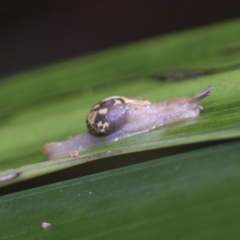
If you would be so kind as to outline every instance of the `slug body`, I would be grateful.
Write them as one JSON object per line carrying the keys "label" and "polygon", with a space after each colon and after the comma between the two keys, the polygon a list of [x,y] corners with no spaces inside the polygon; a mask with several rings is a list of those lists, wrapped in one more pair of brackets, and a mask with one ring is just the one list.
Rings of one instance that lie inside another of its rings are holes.
{"label": "slug body", "polygon": [[212,87],[209,87],[193,98],[182,98],[166,101],[154,103],[138,98],[130,98],[119,96],[109,97],[96,104],[91,110],[87,117],[87,124],[89,132],[78,135],[64,142],[55,142],[46,144],[43,149],[43,152],[47,155],[48,159],[55,159],[70,156],[72,152],[76,151],[80,152],[86,149],[106,143],[115,141],[119,139],[127,137],[144,132],[169,123],[198,116],[201,110],[204,109],[197,103],[211,94]]}

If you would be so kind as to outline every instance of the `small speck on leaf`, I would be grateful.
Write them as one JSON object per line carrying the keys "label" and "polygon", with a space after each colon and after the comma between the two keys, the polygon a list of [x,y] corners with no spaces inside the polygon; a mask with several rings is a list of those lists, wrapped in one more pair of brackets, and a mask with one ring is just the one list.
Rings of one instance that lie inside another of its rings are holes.
{"label": "small speck on leaf", "polygon": [[51,226],[51,224],[47,222],[42,222],[42,226],[41,224],[42,229],[45,229],[43,230],[50,228]]}

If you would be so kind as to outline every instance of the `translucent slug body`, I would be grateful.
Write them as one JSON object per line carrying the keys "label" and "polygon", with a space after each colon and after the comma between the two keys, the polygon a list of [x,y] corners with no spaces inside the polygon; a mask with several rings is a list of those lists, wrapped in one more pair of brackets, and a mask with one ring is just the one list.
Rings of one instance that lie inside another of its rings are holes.
{"label": "translucent slug body", "polygon": [[145,100],[116,96],[105,99],[95,105],[91,110],[87,118],[87,124],[89,132],[78,135],[64,142],[56,142],[48,143],[43,147],[43,151],[47,156],[48,159],[56,159],[71,156],[78,156],[74,153],[83,151],[89,148],[111,142],[147,131],[166,124],[198,116],[203,107],[197,103],[211,94],[212,87],[209,87],[193,98],[182,98],[166,101],[154,103]]}

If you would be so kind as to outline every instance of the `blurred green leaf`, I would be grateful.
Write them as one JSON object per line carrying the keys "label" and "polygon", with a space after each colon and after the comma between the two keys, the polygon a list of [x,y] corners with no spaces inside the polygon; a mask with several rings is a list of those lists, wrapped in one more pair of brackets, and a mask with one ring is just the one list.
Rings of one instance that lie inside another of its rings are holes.
{"label": "blurred green leaf", "polygon": [[[115,49],[37,70],[3,79],[0,84],[0,93],[1,97],[0,108],[0,142],[1,146],[0,167],[0,177],[15,173],[21,173],[15,182],[24,180],[85,162],[120,154],[205,141],[233,138],[240,137],[240,104],[239,94],[240,90],[239,79],[240,71],[238,67],[240,57],[239,44],[240,35],[239,28],[239,21],[236,21],[211,27],[161,37]],[[201,116],[195,119],[171,124],[142,135],[126,139],[90,150],[84,153],[77,159],[66,159],[55,162],[46,162],[44,156],[41,152],[41,147],[47,142],[64,140],[86,130],[85,123],[85,118],[91,106],[102,98],[113,95],[124,95],[141,96],[152,101],[158,101],[182,97],[191,97],[210,85],[214,86],[213,95],[201,103],[205,107]],[[164,82],[157,79],[158,76],[167,72],[182,71],[201,71],[214,73],[213,69],[218,69],[217,74],[208,75],[198,78],[180,82]],[[223,68],[227,72],[220,72]]]}
{"label": "blurred green leaf", "polygon": [[[0,210],[1,216],[0,233],[1,239],[59,239],[144,239],[148,238],[153,239],[159,238],[166,239],[200,239],[238,239],[240,234],[239,226],[240,216],[239,204],[240,198],[239,190],[240,172],[240,141],[211,147],[139,164],[55,184],[4,196],[0,198]],[[41,222],[51,222],[51,228],[47,230],[41,230]]]}

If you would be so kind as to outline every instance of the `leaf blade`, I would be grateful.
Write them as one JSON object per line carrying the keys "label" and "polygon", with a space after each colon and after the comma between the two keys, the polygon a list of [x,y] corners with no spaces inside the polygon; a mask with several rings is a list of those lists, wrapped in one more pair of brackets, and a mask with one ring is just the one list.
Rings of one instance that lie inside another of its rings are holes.
{"label": "leaf blade", "polygon": [[[237,141],[169,157],[115,170],[89,176],[1,197],[0,201],[3,223],[0,227],[0,232],[5,239],[16,236],[20,239],[36,239],[47,236],[51,239],[66,239],[66,235],[70,239],[81,238],[92,239],[101,238],[110,239],[114,236],[118,239],[137,239],[143,239],[147,236],[153,236],[160,235],[165,238],[192,239],[206,237],[206,239],[225,239],[226,235],[233,236],[239,236],[239,230],[238,226],[239,216],[238,204],[240,199],[238,187],[240,177],[239,170],[239,141]],[[47,232],[39,229],[42,221],[49,221],[53,227]],[[21,222],[15,220],[21,217]]]}

